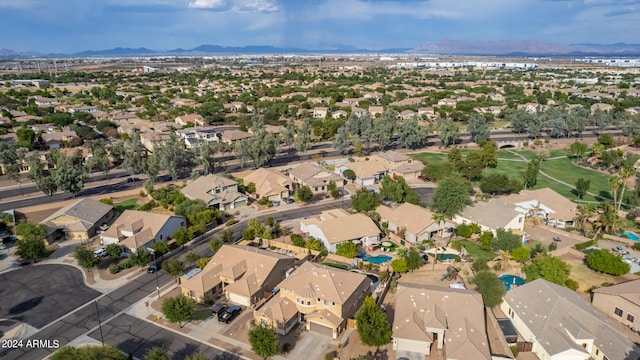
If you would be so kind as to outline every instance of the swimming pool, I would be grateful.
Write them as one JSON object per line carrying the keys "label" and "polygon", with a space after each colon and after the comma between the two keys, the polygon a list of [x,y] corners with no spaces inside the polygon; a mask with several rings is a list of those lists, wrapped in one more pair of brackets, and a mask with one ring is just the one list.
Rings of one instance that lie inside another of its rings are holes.
{"label": "swimming pool", "polygon": [[507,274],[503,274],[505,275],[500,276],[500,279],[503,283],[508,291],[510,291],[512,287],[524,285],[525,282],[524,279],[518,276]]}
{"label": "swimming pool", "polygon": [[636,241],[640,241],[640,237],[639,237],[635,234],[634,233],[629,231],[627,231],[617,234],[622,237],[626,237],[631,240]]}
{"label": "swimming pool", "polygon": [[[452,254],[437,254],[437,259],[440,261],[456,259],[457,256],[458,258],[458,255]],[[428,255],[433,257],[435,255],[431,254],[428,254]]]}
{"label": "swimming pool", "polygon": [[366,253],[358,255],[358,257],[363,261],[365,261],[373,263],[378,265],[392,260],[392,257],[385,255],[372,256]]}

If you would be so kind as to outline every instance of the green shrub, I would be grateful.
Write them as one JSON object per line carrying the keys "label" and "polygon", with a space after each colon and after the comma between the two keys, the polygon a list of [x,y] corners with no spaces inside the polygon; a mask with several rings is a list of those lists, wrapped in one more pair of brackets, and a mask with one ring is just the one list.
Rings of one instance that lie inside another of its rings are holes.
{"label": "green shrub", "polygon": [[579,286],[578,282],[572,279],[567,279],[564,285],[568,288],[574,291],[577,291],[579,287]]}
{"label": "green shrub", "polygon": [[582,251],[589,247],[597,245],[597,241],[595,240],[591,240],[584,242],[574,245],[574,248],[577,250]]}
{"label": "green shrub", "polygon": [[226,222],[226,226],[229,227],[233,225],[238,223],[240,221],[236,219],[232,219]]}
{"label": "green shrub", "polygon": [[111,274],[115,274],[119,272],[120,271],[120,267],[116,264],[113,263],[109,265],[109,271]]}
{"label": "green shrub", "polygon": [[141,211],[149,211],[159,205],[158,204],[155,200],[150,200],[150,201],[142,205],[138,210]]}
{"label": "green shrub", "polygon": [[118,263],[118,267],[121,269],[127,269],[133,266],[132,262],[128,259],[124,259]]}

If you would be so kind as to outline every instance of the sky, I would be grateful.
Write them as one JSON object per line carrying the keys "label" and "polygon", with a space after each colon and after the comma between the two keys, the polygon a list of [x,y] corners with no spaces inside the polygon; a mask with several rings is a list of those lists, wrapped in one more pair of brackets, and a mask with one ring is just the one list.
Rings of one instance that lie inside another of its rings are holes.
{"label": "sky", "polygon": [[436,42],[446,39],[469,41],[535,40],[565,44],[586,43],[640,43],[640,0],[0,0],[0,34],[0,49],[46,53],[73,53],[85,50],[99,50],[117,47],[144,47],[155,50],[190,49],[205,44],[228,46],[267,45],[321,50],[348,46],[377,50],[388,48],[413,48],[424,42]]}

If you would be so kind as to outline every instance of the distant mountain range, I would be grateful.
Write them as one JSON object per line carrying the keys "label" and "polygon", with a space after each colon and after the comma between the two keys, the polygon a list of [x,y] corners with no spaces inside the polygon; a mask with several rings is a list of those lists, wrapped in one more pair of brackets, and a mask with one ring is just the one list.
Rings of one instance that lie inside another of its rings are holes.
{"label": "distant mountain range", "polygon": [[215,45],[203,45],[190,49],[155,50],[146,48],[117,48],[101,50],[88,50],[72,54],[45,54],[34,52],[17,52],[7,49],[0,49],[0,57],[7,58],[52,57],[91,57],[102,56],[106,57],[123,56],[146,56],[179,55],[186,56],[236,54],[359,54],[399,54],[468,55],[521,56],[640,56],[640,44],[627,44],[623,43],[607,44],[595,44],[583,43],[566,45],[558,43],[545,42],[533,40],[517,41],[464,41],[447,39],[437,42],[429,42],[423,43],[414,48],[391,48],[374,50],[357,48],[346,45],[328,46],[320,46],[322,49],[306,49],[295,47],[280,47],[255,45],[239,47],[231,47]]}
{"label": "distant mountain range", "polygon": [[421,44],[414,49],[410,50],[410,53],[459,55],[497,55],[520,56],[634,56],[640,55],[640,44],[627,44],[623,43],[609,44],[575,44],[565,45],[558,43],[543,42],[534,40],[528,40],[515,42],[511,41],[473,41],[475,42],[445,39],[439,42],[429,42]]}

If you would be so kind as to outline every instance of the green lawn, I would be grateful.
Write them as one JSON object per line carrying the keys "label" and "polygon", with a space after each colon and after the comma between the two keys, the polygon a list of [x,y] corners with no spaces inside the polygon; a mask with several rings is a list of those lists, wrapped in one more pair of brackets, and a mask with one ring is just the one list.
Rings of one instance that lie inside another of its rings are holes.
{"label": "green lawn", "polygon": [[489,251],[482,250],[478,244],[470,240],[461,240],[460,243],[462,243],[468,254],[475,259],[483,259],[487,261],[490,261],[494,259],[495,255],[493,252]]}
{"label": "green lawn", "polygon": [[426,152],[422,153],[410,154],[411,157],[424,163],[428,162],[436,164],[441,162],[447,159],[447,155],[445,154],[441,154]]}
{"label": "green lawn", "polygon": [[[541,162],[540,169],[549,175],[572,185],[580,178],[584,178],[591,181],[589,191],[604,197],[610,197],[608,181],[608,176],[596,171],[587,169],[574,165],[569,157]],[[575,195],[569,198],[576,199]]]}
{"label": "green lawn", "polygon": [[120,202],[114,204],[114,206],[117,212],[121,214],[126,210],[135,210],[139,208],[139,206],[137,203],[137,198],[134,198]]}
{"label": "green lawn", "polygon": [[211,316],[211,309],[207,308],[208,309],[202,309],[196,310],[193,316],[192,320],[205,320]]}

